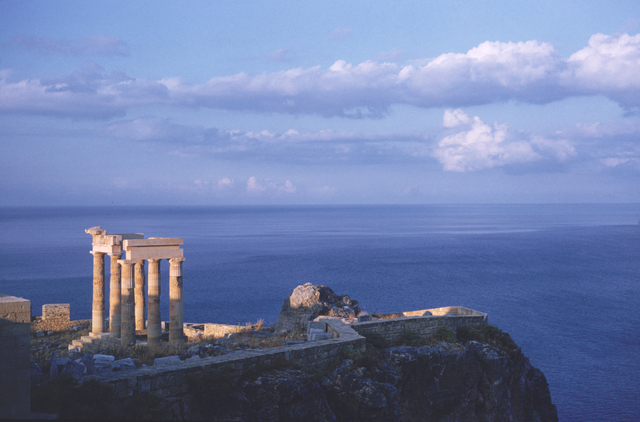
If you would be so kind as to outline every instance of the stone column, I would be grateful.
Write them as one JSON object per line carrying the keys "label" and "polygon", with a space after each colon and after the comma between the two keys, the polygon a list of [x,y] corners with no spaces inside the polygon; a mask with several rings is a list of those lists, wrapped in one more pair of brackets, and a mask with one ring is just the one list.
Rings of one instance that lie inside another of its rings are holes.
{"label": "stone column", "polygon": [[161,345],[161,322],[160,299],[161,290],[160,275],[160,259],[148,259],[148,315],[147,338],[148,347],[155,347]]}
{"label": "stone column", "polygon": [[105,314],[105,280],[104,253],[92,251],[94,257],[93,262],[93,296],[92,319],[92,333],[102,333],[104,328]]}
{"label": "stone column", "polygon": [[119,260],[118,262],[121,266],[121,301],[121,342],[122,346],[131,346],[135,345],[135,321],[134,288],[134,274],[133,267],[136,261],[130,260]]}
{"label": "stone column", "polygon": [[123,254],[110,254],[110,294],[109,329],[111,338],[120,338],[121,334],[121,275],[120,266],[118,261]]}
{"label": "stone column", "polygon": [[170,321],[169,342],[172,344],[178,344],[184,341],[183,322],[183,307],[182,290],[183,286],[182,267],[183,258],[174,258],[169,259],[170,265]]}
{"label": "stone column", "polygon": [[145,281],[144,260],[141,260],[135,263],[135,330],[140,331],[145,329]]}

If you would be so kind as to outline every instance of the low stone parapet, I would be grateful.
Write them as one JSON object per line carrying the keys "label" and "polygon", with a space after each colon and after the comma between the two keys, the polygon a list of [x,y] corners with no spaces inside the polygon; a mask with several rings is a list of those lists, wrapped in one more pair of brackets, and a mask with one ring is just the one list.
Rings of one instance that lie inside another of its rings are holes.
{"label": "low stone parapet", "polygon": [[295,364],[311,369],[324,368],[339,364],[343,359],[345,349],[365,349],[366,339],[339,320],[327,320],[328,331],[338,334],[331,339],[266,349],[251,349],[231,354],[177,362],[174,358],[168,365],[159,365],[126,372],[115,372],[83,377],[81,383],[93,378],[115,386],[118,395],[124,397],[141,392],[153,392],[165,398],[173,397],[178,398],[184,396],[188,391],[188,377],[193,376],[197,378],[203,376],[205,369],[217,369],[236,379],[256,371],[262,371]]}
{"label": "low stone parapet", "polygon": [[[411,330],[423,337],[427,337],[435,334],[439,328],[443,327],[455,329],[460,326],[476,326],[485,324],[489,321],[487,314],[462,307],[445,307],[405,312],[400,313],[404,316],[353,323],[348,325],[361,335],[365,336],[371,333],[378,333],[388,342],[392,344],[401,342],[404,335],[407,330]],[[389,314],[394,316],[399,314]]]}

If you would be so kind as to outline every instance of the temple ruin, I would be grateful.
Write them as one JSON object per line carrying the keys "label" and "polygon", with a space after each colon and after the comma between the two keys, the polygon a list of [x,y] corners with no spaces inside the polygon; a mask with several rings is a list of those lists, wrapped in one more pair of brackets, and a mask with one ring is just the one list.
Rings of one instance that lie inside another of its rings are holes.
{"label": "temple ruin", "polygon": [[[183,250],[179,247],[184,243],[182,238],[147,238],[141,233],[114,234],[109,235],[100,225],[84,230],[92,236],[93,279],[92,336],[106,335],[105,328],[105,254],[110,256],[109,312],[108,337],[120,339],[122,346],[132,346],[136,344],[136,333],[146,329],[148,346],[153,347],[161,345],[162,327],[160,305],[161,279],[160,274],[160,261],[166,258],[170,264],[169,290],[170,302],[169,337],[170,344],[177,344],[184,341],[183,322],[182,276]],[[144,285],[148,286],[148,304],[144,304]],[[148,277],[145,278],[145,260],[148,261]],[[147,324],[145,328],[145,312],[146,308],[148,312]],[[126,259],[121,259],[124,254]]]}

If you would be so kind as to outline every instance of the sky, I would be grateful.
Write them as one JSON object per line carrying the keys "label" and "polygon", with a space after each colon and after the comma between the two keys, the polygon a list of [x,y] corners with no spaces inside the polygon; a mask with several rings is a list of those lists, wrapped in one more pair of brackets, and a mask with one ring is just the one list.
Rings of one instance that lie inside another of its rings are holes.
{"label": "sky", "polygon": [[0,206],[101,205],[413,204],[462,203],[640,203],[640,3],[636,1],[374,1],[0,1]]}

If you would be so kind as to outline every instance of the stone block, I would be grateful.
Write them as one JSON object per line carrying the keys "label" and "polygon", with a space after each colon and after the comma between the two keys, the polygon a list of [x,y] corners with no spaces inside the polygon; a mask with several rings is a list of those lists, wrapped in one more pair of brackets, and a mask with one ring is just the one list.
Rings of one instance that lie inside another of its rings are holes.
{"label": "stone block", "polygon": [[370,314],[364,314],[362,315],[358,315],[358,322],[362,322],[371,321],[372,319]]}
{"label": "stone block", "polygon": [[134,361],[130,358],[126,358],[122,359],[116,360],[113,363],[113,370],[116,371],[122,371],[135,370],[136,368]]}
{"label": "stone block", "polygon": [[70,376],[76,379],[78,379],[83,376],[87,368],[81,363],[79,363],[71,360],[65,364],[61,372],[61,374]]}
{"label": "stone block", "polygon": [[66,322],[70,321],[70,304],[46,304],[42,306],[42,316],[43,320],[59,319]]}
{"label": "stone block", "polygon": [[138,384],[140,388],[140,391],[144,392],[148,392],[151,391],[151,380],[147,379],[143,380],[138,380]]}
{"label": "stone block", "polygon": [[171,356],[167,357],[156,358],[155,357],[153,366],[167,366],[171,365],[180,364],[181,362],[180,358],[177,356]]}
{"label": "stone block", "polygon": [[52,378],[57,376],[61,374],[65,366],[69,361],[69,359],[67,358],[62,358],[52,357],[50,360],[50,372],[49,376]]}
{"label": "stone block", "polygon": [[82,357],[81,361],[86,368],[88,373],[86,374],[91,375],[95,374],[96,371],[96,367],[93,356],[87,353]]}

